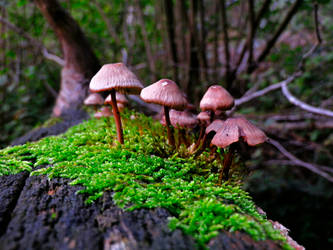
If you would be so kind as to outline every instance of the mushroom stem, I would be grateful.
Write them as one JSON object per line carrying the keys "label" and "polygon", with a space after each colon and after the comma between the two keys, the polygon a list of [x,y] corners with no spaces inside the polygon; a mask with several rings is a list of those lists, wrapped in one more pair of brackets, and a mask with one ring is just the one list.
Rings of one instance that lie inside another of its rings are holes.
{"label": "mushroom stem", "polygon": [[180,137],[183,142],[187,148],[189,145],[189,143],[186,137],[186,130],[182,128],[181,128],[179,132],[180,132]]}
{"label": "mushroom stem", "polygon": [[199,136],[196,143],[195,144],[193,150],[194,152],[198,147],[199,149],[199,147],[201,143],[201,141],[204,135],[205,131],[205,126],[202,124],[201,123],[200,129]]}
{"label": "mushroom stem", "polygon": [[199,156],[209,145],[212,139],[216,133],[211,132],[207,134],[204,134],[203,139],[202,137],[202,142],[199,147],[197,151],[195,153],[195,157]]}
{"label": "mushroom stem", "polygon": [[210,123],[212,123],[214,119],[215,113],[213,110],[210,110]]}
{"label": "mushroom stem", "polygon": [[173,133],[173,129],[171,125],[169,113],[169,107],[164,106],[164,111],[166,123],[168,139],[170,145],[174,147],[175,145],[175,141]]}
{"label": "mushroom stem", "polygon": [[123,133],[122,127],[119,110],[118,109],[116,99],[116,92],[113,88],[111,91],[111,98],[112,102],[111,103],[114,116],[116,125],[117,134],[117,138],[120,144],[124,144]]}
{"label": "mushroom stem", "polygon": [[223,161],[223,168],[221,168],[219,175],[218,181],[218,185],[220,185],[222,184],[222,180],[226,180],[225,181],[229,179],[229,171],[232,164],[233,159],[234,147],[232,143],[229,147],[229,150],[227,154],[225,154]]}

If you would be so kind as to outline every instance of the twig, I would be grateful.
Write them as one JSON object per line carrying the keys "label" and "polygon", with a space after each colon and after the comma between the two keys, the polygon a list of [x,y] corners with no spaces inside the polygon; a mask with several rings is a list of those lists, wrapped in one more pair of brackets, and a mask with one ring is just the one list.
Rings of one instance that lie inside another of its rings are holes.
{"label": "twig", "polygon": [[[294,161],[288,160],[270,160],[263,162],[268,165],[275,165],[273,164],[280,165],[284,165],[297,166]],[[328,172],[333,173],[333,169],[332,167],[324,166],[320,166],[316,165],[316,167],[324,171]]]}
{"label": "twig", "polygon": [[250,20],[249,24],[250,26],[250,30],[249,34],[247,47],[248,47],[249,54],[247,63],[247,67],[248,71],[252,66],[253,58],[253,48],[255,33],[256,29],[255,24],[256,26],[255,19],[254,4],[254,0],[248,0],[249,16],[249,20]]}
{"label": "twig", "polygon": [[299,166],[303,167],[315,173],[331,182],[333,182],[333,177],[327,173],[323,170],[322,169],[323,166],[321,166],[305,162],[299,159],[295,156],[286,150],[279,142],[269,138],[267,142],[275,147],[286,157],[296,165]]}
{"label": "twig", "polygon": [[145,27],[144,16],[141,5],[139,0],[135,0],[136,10],[136,12],[139,24],[141,27],[141,31],[143,38],[144,43],[147,57],[148,61],[149,69],[152,74],[151,73],[152,78],[151,80],[153,81],[157,79],[155,77],[156,73],[156,69],[154,61],[155,61],[154,58],[152,50],[148,36],[148,34]]}
{"label": "twig", "polygon": [[4,24],[9,28],[30,42],[30,44],[40,51],[40,52],[45,58],[57,63],[58,64],[61,66],[63,66],[65,65],[65,61],[61,58],[56,55],[49,53],[47,49],[43,46],[43,44],[18,27],[11,23],[11,22],[4,18],[0,17],[0,22]]}
{"label": "twig", "polygon": [[318,108],[307,104],[301,101],[294,96],[290,93],[285,82],[284,82],[281,84],[282,92],[284,95],[288,100],[288,101],[302,109],[307,111],[313,113],[320,115],[331,117],[333,118],[333,111],[328,110],[326,109]]}
{"label": "twig", "polygon": [[[265,0],[265,1],[261,7],[255,20],[254,26],[255,30],[253,31],[257,31],[256,30],[259,25],[262,18],[266,12],[271,2],[271,0]],[[235,75],[239,69],[239,65],[240,66],[242,62],[247,48],[248,48],[247,46],[249,42],[248,40],[250,37],[249,35],[247,39],[247,40],[244,44],[241,51],[240,55],[236,64],[232,72],[232,75]]]}
{"label": "twig", "polygon": [[227,85],[228,90],[231,86],[230,77],[231,70],[230,65],[230,53],[229,44],[228,25],[226,11],[226,5],[225,0],[221,0],[221,11],[223,35],[224,49],[225,60],[226,68],[226,72],[225,76],[227,84]]}
{"label": "twig", "polygon": [[282,22],[272,37],[268,40],[264,49],[258,57],[254,66],[250,69],[249,73],[253,72],[257,67],[258,64],[264,60],[274,46],[276,42],[282,33],[285,29],[288,24],[297,11],[301,4],[303,0],[296,0],[290,9]]}
{"label": "twig", "polygon": [[286,132],[291,130],[295,130],[314,129],[312,128],[319,129],[329,129],[333,128],[333,120],[322,120],[320,121],[305,121],[291,122],[287,122],[270,124],[267,128],[270,129],[276,129],[281,130],[284,132]]}
{"label": "twig", "polygon": [[294,80],[302,74],[302,72],[296,72],[296,73],[292,75],[286,79],[282,81],[275,84],[269,86],[259,91],[257,91],[249,95],[247,95],[235,100],[235,104],[233,108],[230,112],[233,113],[236,108],[244,103],[248,102],[252,100],[262,96],[270,92],[278,89],[281,88],[282,84],[288,84]]}

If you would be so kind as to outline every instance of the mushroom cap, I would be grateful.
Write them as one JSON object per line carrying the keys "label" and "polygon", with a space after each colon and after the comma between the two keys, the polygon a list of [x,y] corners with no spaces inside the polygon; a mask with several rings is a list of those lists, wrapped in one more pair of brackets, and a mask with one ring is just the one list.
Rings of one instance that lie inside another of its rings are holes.
{"label": "mushroom cap", "polygon": [[[125,95],[122,94],[118,92],[116,92],[116,100],[117,104],[121,103],[122,104],[127,104],[128,102],[128,101]],[[111,104],[112,102],[111,98],[111,94],[109,95],[108,95],[104,102],[104,104]]]}
{"label": "mushroom cap", "polygon": [[[198,121],[195,115],[188,111],[179,111],[172,109],[171,109],[169,113],[170,117],[170,121],[172,126],[175,127],[179,127],[177,126],[184,128],[184,127],[189,128],[194,128],[198,123]],[[165,116],[163,116],[160,122],[161,122],[162,125],[166,126]]]}
{"label": "mushroom cap", "polygon": [[224,122],[225,121],[219,120],[215,120],[206,128],[205,133],[207,134],[211,132],[211,131],[215,131],[216,132],[223,126]]}
{"label": "mushroom cap", "polygon": [[230,118],[226,120],[222,126],[218,131],[213,138],[211,142],[212,144],[222,148],[224,148],[235,142],[239,140],[240,133],[239,128],[236,123],[235,118]]}
{"label": "mushroom cap", "polygon": [[224,148],[235,142],[239,141],[239,138],[243,138],[244,141],[250,146],[254,146],[262,143],[267,140],[265,133],[250,122],[244,118],[238,117],[240,118],[231,118],[227,119],[221,127],[213,138],[211,143],[219,147]]}
{"label": "mushroom cap", "polygon": [[100,111],[103,117],[108,117],[113,115],[111,109],[109,107],[105,106],[101,108]]}
{"label": "mushroom cap", "polygon": [[187,104],[186,98],[184,97],[182,92],[174,81],[167,79],[162,79],[157,82],[143,89],[142,90],[140,96],[142,100],[148,103],[153,103],[169,107],[173,109],[179,110],[183,110],[186,108]]}
{"label": "mushroom cap", "polygon": [[201,112],[197,115],[197,119],[199,120],[201,124],[205,124],[206,127],[210,122],[210,114],[209,116],[208,112],[203,111]]}
{"label": "mushroom cap", "polygon": [[227,110],[231,108],[234,104],[234,98],[230,95],[228,91],[221,86],[217,85],[213,85],[208,88],[208,89],[202,98],[200,102],[200,109],[203,111],[212,110],[215,112],[218,110]]}
{"label": "mushroom cap", "polygon": [[84,100],[84,104],[87,105],[103,105],[104,101],[101,95],[96,93],[93,93],[89,94],[87,98]]}
{"label": "mushroom cap", "polygon": [[239,125],[240,129],[241,136],[248,145],[253,146],[260,144],[266,141],[267,139],[267,137],[265,133],[264,132],[249,121],[246,119],[242,117],[241,117],[240,117],[234,119],[237,119],[238,127]]}
{"label": "mushroom cap", "polygon": [[98,92],[109,91],[113,89],[119,92],[129,94],[139,94],[143,86],[134,73],[127,68],[123,63],[116,63],[112,64],[106,64],[102,66],[102,67],[95,75],[91,80],[89,88],[93,92]]}

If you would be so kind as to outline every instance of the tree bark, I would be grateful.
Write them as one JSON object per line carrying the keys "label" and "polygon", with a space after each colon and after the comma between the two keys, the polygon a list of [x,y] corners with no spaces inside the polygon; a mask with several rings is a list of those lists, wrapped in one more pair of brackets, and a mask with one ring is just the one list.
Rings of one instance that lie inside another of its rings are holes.
{"label": "tree bark", "polygon": [[53,111],[53,115],[59,116],[70,109],[79,109],[82,105],[88,91],[90,78],[96,73],[100,66],[99,62],[82,31],[77,23],[70,15],[56,0],[35,0],[35,3],[38,7],[56,34],[60,42],[65,61],[65,65],[62,69],[61,74],[61,87]]}

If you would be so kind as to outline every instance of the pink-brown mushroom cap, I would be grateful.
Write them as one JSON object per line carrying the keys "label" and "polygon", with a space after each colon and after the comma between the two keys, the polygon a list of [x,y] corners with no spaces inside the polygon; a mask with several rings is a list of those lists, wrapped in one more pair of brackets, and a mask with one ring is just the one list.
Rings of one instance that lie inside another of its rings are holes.
{"label": "pink-brown mushroom cap", "polygon": [[123,63],[115,63],[113,64],[106,64],[102,66],[102,67],[91,80],[89,88],[93,92],[98,92],[109,91],[113,89],[119,92],[127,94],[139,94],[143,86],[134,73],[127,68]]}
{"label": "pink-brown mushroom cap", "polygon": [[205,133],[207,134],[213,131],[217,132],[223,125],[224,123],[224,121],[220,120],[215,120],[206,128]]}
{"label": "pink-brown mushroom cap", "polygon": [[219,147],[224,148],[235,142],[239,141],[239,138],[241,138],[250,146],[254,146],[262,143],[267,140],[265,133],[250,122],[244,118],[228,118],[224,123],[213,138],[211,143]]}
{"label": "pink-brown mushroom cap", "polygon": [[142,90],[140,96],[142,100],[148,103],[153,103],[168,107],[174,109],[179,110],[183,110],[186,108],[187,104],[186,98],[184,97],[182,92],[179,88],[176,83],[171,80],[167,79],[162,79],[157,82],[143,89]]}
{"label": "pink-brown mushroom cap", "polygon": [[103,105],[104,101],[101,95],[96,93],[93,93],[89,94],[87,98],[84,100],[84,104],[87,105]]}
{"label": "pink-brown mushroom cap", "polygon": [[218,110],[227,110],[231,108],[234,104],[234,98],[230,95],[228,91],[221,86],[217,85],[210,86],[202,98],[200,102],[200,108],[202,111],[206,111],[211,110],[215,112]]}
{"label": "pink-brown mushroom cap", "polygon": [[[178,111],[173,109],[171,110],[170,111],[170,118],[171,124],[173,127],[190,128],[194,128],[198,123],[198,121],[195,115],[188,111]],[[163,126],[166,126],[165,116],[164,115],[160,121]]]}

